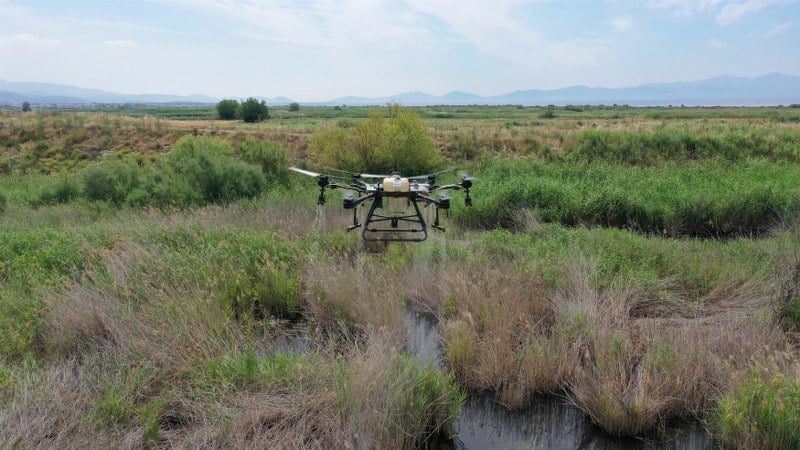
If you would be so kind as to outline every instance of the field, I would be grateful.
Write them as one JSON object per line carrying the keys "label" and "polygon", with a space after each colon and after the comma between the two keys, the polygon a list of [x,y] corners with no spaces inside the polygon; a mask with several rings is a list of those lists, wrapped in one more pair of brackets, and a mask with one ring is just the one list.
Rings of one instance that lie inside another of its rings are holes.
{"label": "field", "polygon": [[[315,137],[334,127],[350,133],[369,121],[369,107],[302,107],[299,113],[273,107],[270,121],[254,124],[214,120],[211,107],[86,111],[0,112],[0,447],[188,446],[296,448],[420,448],[452,437],[460,409],[469,396],[489,395],[508,409],[526,409],[543,394],[569,399],[608,435],[656,439],[668,424],[699,421],[723,445],[745,448],[797,448],[800,438],[800,108],[744,108],[512,107],[428,107],[415,109],[441,156],[439,163],[475,176],[474,206],[468,209],[457,192],[446,230],[419,244],[366,245],[344,229],[351,219],[333,192],[327,205],[317,209],[315,181],[286,173],[288,164],[315,166]],[[442,367],[419,361],[408,347],[410,309],[431,315],[441,331]]]}

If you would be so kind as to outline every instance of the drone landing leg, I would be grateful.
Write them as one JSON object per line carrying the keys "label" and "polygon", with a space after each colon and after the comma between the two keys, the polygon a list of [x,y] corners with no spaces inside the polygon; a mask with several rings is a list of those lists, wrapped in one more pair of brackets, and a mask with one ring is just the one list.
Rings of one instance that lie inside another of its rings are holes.
{"label": "drone landing leg", "polygon": [[435,211],[435,219],[433,224],[432,225],[434,228],[442,231],[446,231],[444,227],[440,226],[439,217],[439,208],[437,207]]}
{"label": "drone landing leg", "polygon": [[361,225],[362,224],[358,223],[357,216],[357,208],[353,207],[353,225],[349,226],[348,226],[347,230],[348,232],[360,227]]}

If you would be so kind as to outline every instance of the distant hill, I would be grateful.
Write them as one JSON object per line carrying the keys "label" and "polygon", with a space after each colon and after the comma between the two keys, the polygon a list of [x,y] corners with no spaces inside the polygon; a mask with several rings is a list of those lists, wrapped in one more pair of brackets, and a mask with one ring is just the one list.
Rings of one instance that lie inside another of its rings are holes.
{"label": "distant hill", "polygon": [[215,103],[220,100],[204,95],[181,96],[154,94],[122,94],[93,89],[89,89],[65,85],[44,83],[22,82],[12,82],[0,80],[0,104],[15,105],[20,104],[23,100],[35,105],[54,104],[94,104],[111,103],[115,104],[136,103],[140,104],[157,103],[185,103],[189,104],[200,103]]}
{"label": "distant hill", "polygon": [[[776,73],[772,73],[754,78],[723,76],[697,81],[649,84],[634,87],[614,88],[575,86],[552,90],[522,90],[496,96],[485,97],[461,91],[453,91],[439,97],[422,92],[409,92],[391,96],[370,98],[349,96],[321,102],[308,102],[307,105],[383,105],[391,101],[410,106],[435,105],[487,105],[508,104],[531,105],[601,105],[661,106],[672,105],[703,106],[759,106],[800,104],[800,77]],[[40,83],[10,82],[0,80],[0,105],[20,105],[24,100],[36,105],[51,105],[111,103],[137,103],[208,104],[217,103],[219,99],[202,95],[180,96],[152,94],[129,95],[63,85]],[[263,98],[268,105],[285,105],[294,101],[286,97]]]}

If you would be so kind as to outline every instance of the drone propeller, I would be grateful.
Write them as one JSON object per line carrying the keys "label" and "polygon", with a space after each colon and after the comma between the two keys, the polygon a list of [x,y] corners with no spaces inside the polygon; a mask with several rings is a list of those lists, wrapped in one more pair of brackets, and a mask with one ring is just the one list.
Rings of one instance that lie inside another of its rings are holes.
{"label": "drone propeller", "polygon": [[315,177],[319,177],[321,174],[307,170],[292,166],[293,167],[289,167],[289,170],[308,176]]}
{"label": "drone propeller", "polygon": [[445,173],[454,170],[454,167],[450,167],[433,173],[424,175],[420,175],[408,177],[408,179],[427,179],[431,177],[435,177],[443,173]]}
{"label": "drone propeller", "polygon": [[324,168],[328,171],[332,172],[336,172],[347,175],[347,176],[351,178],[356,177],[360,177],[361,174],[360,174],[353,172],[343,170],[330,167],[328,167]]}

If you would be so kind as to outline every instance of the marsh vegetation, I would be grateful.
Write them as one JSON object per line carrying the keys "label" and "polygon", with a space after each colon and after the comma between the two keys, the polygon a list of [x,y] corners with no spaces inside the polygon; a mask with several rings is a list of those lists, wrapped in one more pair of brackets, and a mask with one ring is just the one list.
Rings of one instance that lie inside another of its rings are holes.
{"label": "marsh vegetation", "polygon": [[[402,133],[403,124],[370,116],[366,108],[302,108],[301,112],[272,107],[270,122],[255,124],[116,115],[93,112],[0,113],[0,411],[0,447],[191,446],[295,448],[410,448],[452,436],[467,396],[487,395],[510,410],[524,410],[545,393],[570,401],[607,434],[659,440],[659,431],[678,421],[698,422],[727,446],[797,448],[800,416],[800,110],[787,108],[552,108],[471,107],[432,107],[415,110],[409,126],[426,128],[426,151],[413,167],[458,165],[476,177],[473,209],[455,205],[447,232],[420,244],[371,247],[343,230],[349,219],[336,200],[317,210],[314,182],[287,176],[288,163],[329,165],[325,143],[360,139],[359,131]],[[441,330],[442,366],[415,359],[407,346],[409,307],[427,312]],[[293,352],[280,344],[291,327],[307,330],[308,348]],[[373,140],[388,155],[399,138]],[[380,164],[396,164],[383,154]]]}

